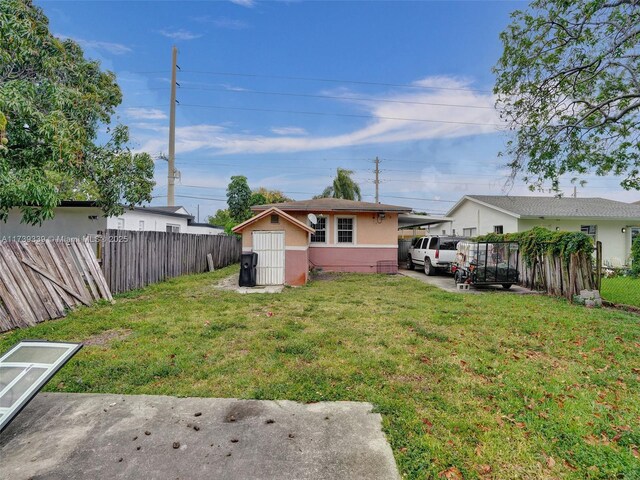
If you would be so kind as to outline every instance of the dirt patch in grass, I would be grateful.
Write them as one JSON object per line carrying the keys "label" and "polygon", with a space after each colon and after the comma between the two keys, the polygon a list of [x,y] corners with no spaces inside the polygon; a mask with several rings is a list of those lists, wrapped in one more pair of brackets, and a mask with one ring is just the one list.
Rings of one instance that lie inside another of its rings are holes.
{"label": "dirt patch in grass", "polygon": [[225,290],[234,291],[238,288],[239,280],[239,272],[223,279],[215,285],[215,288],[219,290]]}
{"label": "dirt patch in grass", "polygon": [[314,271],[311,276],[311,281],[321,281],[330,282],[338,280],[343,274],[336,272]]}
{"label": "dirt patch in grass", "polygon": [[83,341],[84,346],[98,346],[105,345],[109,344],[114,341],[124,340],[125,339],[132,334],[132,330],[128,329],[124,330],[117,329],[115,330],[108,330],[101,333],[92,336]]}

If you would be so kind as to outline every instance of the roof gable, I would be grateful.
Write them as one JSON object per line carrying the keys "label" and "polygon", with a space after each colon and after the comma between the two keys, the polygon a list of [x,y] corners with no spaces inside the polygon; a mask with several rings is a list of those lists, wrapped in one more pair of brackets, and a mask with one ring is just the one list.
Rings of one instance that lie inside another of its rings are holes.
{"label": "roof gable", "polygon": [[288,214],[277,208],[272,207],[266,210],[265,210],[251,218],[240,224],[234,227],[232,230],[235,233],[239,233],[247,227],[252,224],[272,214],[276,214],[294,225],[310,233],[315,233],[315,229],[312,228]]}
{"label": "roof gable", "polygon": [[503,196],[481,195],[469,195],[464,197],[447,213],[448,217],[466,200],[509,214],[517,218],[538,218],[542,217],[573,218],[629,219],[640,220],[640,206],[603,198],[544,197],[530,196]]}

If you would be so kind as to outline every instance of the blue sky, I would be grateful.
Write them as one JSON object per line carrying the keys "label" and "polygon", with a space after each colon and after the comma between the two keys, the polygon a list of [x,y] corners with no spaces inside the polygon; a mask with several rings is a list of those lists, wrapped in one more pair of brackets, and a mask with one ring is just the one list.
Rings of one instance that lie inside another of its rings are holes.
{"label": "blue sky", "polygon": [[[176,186],[177,202],[195,214],[200,205],[200,219],[225,206],[225,189],[231,175],[247,175],[251,187],[278,188],[297,200],[311,197],[331,183],[336,167],[353,169],[366,201],[374,201],[373,158],[381,158],[380,201],[443,214],[464,194],[529,194],[521,180],[505,191],[506,172],[498,155],[507,138],[494,111],[492,67],[502,53],[499,37],[513,10],[526,7],[526,2],[381,2],[317,2],[237,0],[185,2],[79,2],[37,1],[50,19],[50,30],[58,36],[74,38],[85,48],[86,56],[100,60],[104,68],[114,71],[125,96],[116,119],[130,126],[134,147],[154,155],[167,152],[171,46],[179,48],[176,165],[182,175]],[[578,189],[578,196],[603,196],[632,202],[638,195],[622,191],[615,178],[590,178],[587,187]],[[166,204],[166,162],[157,160],[154,205]],[[573,189],[568,180],[562,183],[568,194]]]}

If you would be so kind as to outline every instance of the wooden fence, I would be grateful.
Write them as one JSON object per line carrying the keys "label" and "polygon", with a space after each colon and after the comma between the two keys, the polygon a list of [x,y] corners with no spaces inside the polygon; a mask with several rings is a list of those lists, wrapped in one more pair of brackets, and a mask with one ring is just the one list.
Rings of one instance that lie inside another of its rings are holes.
{"label": "wooden fence", "polygon": [[598,280],[591,255],[583,253],[572,253],[568,259],[558,256],[545,255],[536,258],[529,262],[521,258],[519,267],[520,273],[520,284],[531,289],[544,291],[548,294],[565,297],[571,299],[583,289],[592,290],[598,290]]}
{"label": "wooden fence", "polygon": [[181,275],[205,272],[209,270],[207,257],[210,253],[215,268],[223,267],[239,261],[242,249],[240,239],[234,236],[218,235],[204,235],[141,231],[108,230],[98,248],[104,274],[108,285],[113,293],[120,293],[139,288]]}
{"label": "wooden fence", "polygon": [[77,240],[55,242],[47,240],[35,242],[0,242],[0,332],[34,325],[40,322],[65,316],[67,311],[79,305],[89,305],[94,301],[100,299],[112,300],[111,292],[101,271],[93,249],[88,242]]}

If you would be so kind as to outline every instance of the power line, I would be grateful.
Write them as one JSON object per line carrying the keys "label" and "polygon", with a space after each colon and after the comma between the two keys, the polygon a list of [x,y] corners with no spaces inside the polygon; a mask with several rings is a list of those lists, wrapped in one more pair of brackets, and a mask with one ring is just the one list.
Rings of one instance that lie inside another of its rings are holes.
{"label": "power line", "polygon": [[[176,194],[173,196],[183,198],[202,199],[214,201],[227,202],[227,199],[223,199],[208,197],[198,196],[182,195]],[[151,197],[153,198],[165,198],[168,196],[166,195],[158,195],[156,196]]]}
{"label": "power line", "polygon": [[[494,107],[475,105],[469,105],[442,103],[411,101],[385,99],[350,96],[307,94],[287,92],[278,92],[242,89],[216,88],[194,87],[180,87],[181,90],[211,91],[227,93],[252,94],[309,98],[328,99],[347,100],[366,101],[414,105],[437,106],[484,109],[495,110]],[[149,88],[152,90],[166,89],[166,87]]]}
{"label": "power line", "polygon": [[[217,105],[185,104],[180,103],[180,107],[201,108],[258,112],[275,113],[296,114],[322,116],[333,116],[355,118],[363,118],[380,119],[413,122],[439,123],[450,124],[480,126],[486,126],[501,127],[504,125],[491,123],[467,122],[443,120],[391,117],[374,115],[354,114],[327,112],[300,111],[256,108],[248,107],[234,107]],[[127,108],[156,108],[161,107],[158,105],[148,105],[144,106],[131,106]]]}
{"label": "power line", "polygon": [[[382,194],[381,196],[384,197],[402,199],[420,200],[432,202],[447,203],[456,203],[458,200],[452,200],[430,199],[422,197],[416,197],[398,196]],[[197,188],[215,190],[226,190],[226,187],[212,187],[197,185],[192,185],[178,184],[177,187],[193,188]],[[308,195],[310,192],[289,191],[282,191],[283,194],[288,194],[295,195],[297,194]],[[362,195],[370,197],[375,195],[369,194],[365,195]]]}
{"label": "power line", "polygon": [[493,93],[489,90],[458,87],[449,87],[431,86],[411,84],[402,84],[382,82],[340,79],[324,78],[304,77],[280,75],[273,75],[248,73],[190,70],[183,70],[182,72],[186,73],[201,74],[219,76],[241,77],[254,78],[264,78],[288,80],[310,81],[330,83],[343,83],[364,85],[379,86],[397,87],[419,89],[440,90],[463,91],[487,93]]}

